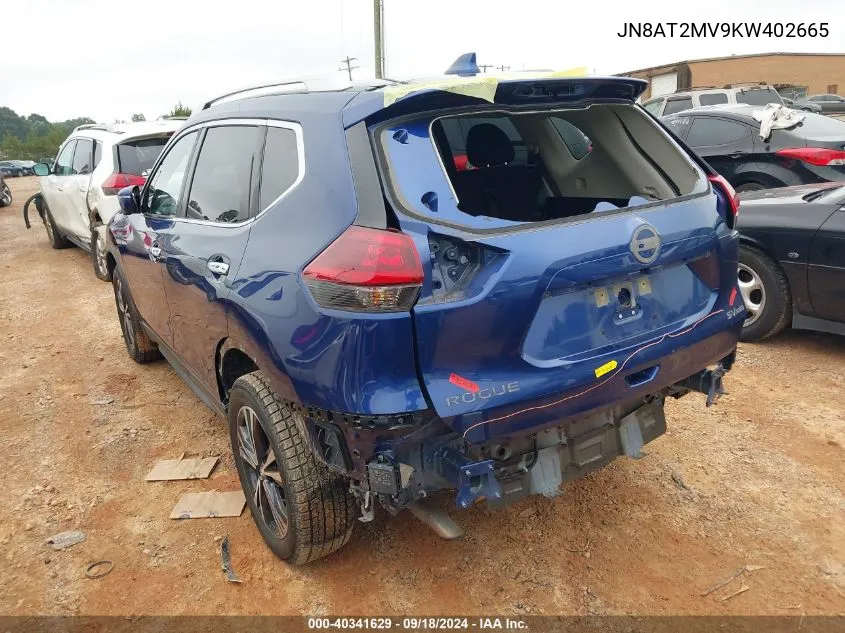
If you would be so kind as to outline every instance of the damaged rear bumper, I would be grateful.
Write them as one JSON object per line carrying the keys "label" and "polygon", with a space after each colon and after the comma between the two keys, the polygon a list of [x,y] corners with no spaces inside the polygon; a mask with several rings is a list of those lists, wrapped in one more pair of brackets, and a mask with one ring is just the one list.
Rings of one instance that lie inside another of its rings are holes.
{"label": "damaged rear bumper", "polygon": [[435,415],[419,415],[413,419],[387,416],[377,426],[374,420],[327,419],[315,420],[312,410],[305,414],[313,450],[333,469],[352,479],[352,490],[361,498],[365,516],[372,516],[372,501],[376,500],[392,513],[407,507],[439,490],[454,490],[457,508],[465,509],[484,499],[492,507],[504,506],[530,495],[557,496],[563,483],[577,479],[608,464],[620,456],[642,458],[644,446],[666,432],[665,398],[682,396],[691,392],[704,393],[709,407],[724,393],[722,379],[735,360],[735,340],[725,335],[705,342],[713,360],[710,367],[688,376],[679,371],[691,349],[678,349],[676,357],[664,360],[663,382],[649,390],[637,389],[623,402],[572,412],[569,416],[516,432],[492,435],[482,442],[473,443]]}

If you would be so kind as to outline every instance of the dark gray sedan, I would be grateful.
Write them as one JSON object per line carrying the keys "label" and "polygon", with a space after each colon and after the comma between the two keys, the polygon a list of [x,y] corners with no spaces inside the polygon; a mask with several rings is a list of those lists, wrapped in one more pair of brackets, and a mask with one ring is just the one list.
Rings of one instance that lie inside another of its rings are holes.
{"label": "dark gray sedan", "polygon": [[807,97],[799,101],[799,103],[805,102],[814,104],[819,106],[824,114],[840,114],[845,113],[845,97],[833,94],[822,94]]}

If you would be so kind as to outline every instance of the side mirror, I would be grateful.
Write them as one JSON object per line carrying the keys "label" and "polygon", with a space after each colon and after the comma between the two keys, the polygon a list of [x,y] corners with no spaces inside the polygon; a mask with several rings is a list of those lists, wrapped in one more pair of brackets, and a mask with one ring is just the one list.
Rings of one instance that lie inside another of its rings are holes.
{"label": "side mirror", "polygon": [[45,163],[36,163],[32,168],[35,175],[40,176],[45,176],[49,175],[50,171],[50,167]]}
{"label": "side mirror", "polygon": [[124,187],[118,191],[118,200],[121,211],[125,214],[139,213],[141,205],[140,202],[140,188],[136,185]]}

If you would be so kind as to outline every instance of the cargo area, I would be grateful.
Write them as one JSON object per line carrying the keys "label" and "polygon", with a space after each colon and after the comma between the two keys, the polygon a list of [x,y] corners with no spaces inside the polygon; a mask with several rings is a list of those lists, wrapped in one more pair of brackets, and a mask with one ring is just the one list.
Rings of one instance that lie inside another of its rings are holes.
{"label": "cargo area", "polygon": [[[410,209],[436,219],[441,217],[475,226],[494,227],[604,214],[626,208],[643,207],[706,191],[706,181],[698,168],[646,114],[631,104],[598,103],[572,109],[562,109],[548,106],[525,112],[495,109],[442,115],[432,114],[386,127],[380,136],[396,192]],[[472,218],[482,218],[483,223],[472,222]]]}

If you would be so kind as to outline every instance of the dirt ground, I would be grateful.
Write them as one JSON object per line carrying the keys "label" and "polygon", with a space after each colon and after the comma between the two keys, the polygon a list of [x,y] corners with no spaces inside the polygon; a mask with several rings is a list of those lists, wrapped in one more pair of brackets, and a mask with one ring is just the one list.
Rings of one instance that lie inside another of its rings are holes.
{"label": "dirt ground", "polygon": [[[205,408],[164,361],[141,367],[129,359],[123,346],[110,285],[95,279],[88,256],[78,249],[51,250],[41,223],[26,231],[20,205],[38,186],[35,178],[9,179],[16,203],[0,211],[0,551],[0,614],[464,614],[780,614],[845,614],[845,337],[789,331],[767,343],[741,346],[738,363],[726,380],[730,394],[709,410],[698,395],[668,404],[668,433],[647,447],[648,456],[638,461],[622,459],[583,480],[568,485],[558,499],[533,498],[503,510],[450,511],[468,533],[461,541],[443,542],[408,513],[359,525],[350,545],[336,555],[307,567],[291,568],[275,558],[263,544],[247,509],[240,518],[175,521],[167,517],[182,492],[238,489],[225,424]],[[182,452],[223,457],[212,477],[203,481],[146,483],[143,478],[157,459],[178,457]],[[227,584],[219,562],[219,537],[229,534],[233,565],[244,584]],[[55,533],[78,529],[87,533],[85,542],[54,552],[44,541]],[[85,579],[84,568],[102,558],[114,561],[113,573],[99,580]],[[751,570],[707,596],[701,594],[745,565]],[[749,590],[724,600],[745,585]]]}

